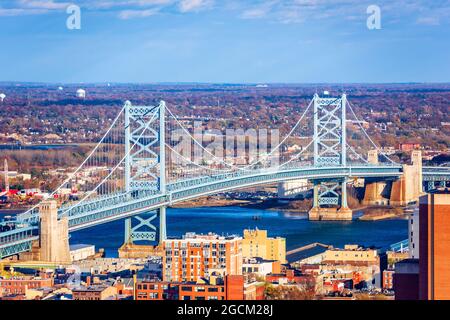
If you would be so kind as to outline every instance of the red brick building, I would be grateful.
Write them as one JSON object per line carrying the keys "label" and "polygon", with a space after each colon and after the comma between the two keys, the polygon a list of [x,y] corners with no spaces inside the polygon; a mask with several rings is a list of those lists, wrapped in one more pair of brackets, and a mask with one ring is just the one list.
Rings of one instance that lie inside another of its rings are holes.
{"label": "red brick building", "polygon": [[244,300],[244,276],[229,275],[224,278],[217,278],[211,277],[210,281],[203,280],[195,283],[193,282],[183,282],[179,283],[154,280],[140,281],[136,284],[136,300]]}
{"label": "red brick building", "polygon": [[94,286],[83,287],[77,288],[72,290],[73,296],[73,300],[117,300],[117,288],[112,286],[102,285],[92,285]]}
{"label": "red brick building", "polygon": [[214,273],[218,273],[222,275],[242,275],[242,237],[230,236],[225,237],[214,234],[202,235],[192,233],[188,233],[181,239],[168,239],[163,242],[163,280],[169,282],[196,282],[202,278],[208,278]]}
{"label": "red brick building", "polygon": [[383,276],[382,285],[383,289],[389,290],[393,290],[394,286],[393,284],[393,280],[395,271],[390,269],[388,269],[383,271]]}
{"label": "red brick building", "polygon": [[314,285],[315,283],[315,277],[309,274],[303,274],[301,273],[297,270],[291,269],[287,269],[284,273],[274,274],[268,274],[266,277],[266,281],[270,283],[283,284],[295,284],[310,285]]}
{"label": "red brick building", "polygon": [[52,287],[54,283],[52,278],[20,277],[15,278],[5,279],[0,279],[0,287],[3,288],[3,295],[24,295],[27,288],[31,289],[35,289],[45,287]]}
{"label": "red brick building", "polygon": [[400,143],[398,149],[404,152],[409,152],[411,151],[420,149],[421,145],[418,143],[410,142],[406,142],[408,143]]}

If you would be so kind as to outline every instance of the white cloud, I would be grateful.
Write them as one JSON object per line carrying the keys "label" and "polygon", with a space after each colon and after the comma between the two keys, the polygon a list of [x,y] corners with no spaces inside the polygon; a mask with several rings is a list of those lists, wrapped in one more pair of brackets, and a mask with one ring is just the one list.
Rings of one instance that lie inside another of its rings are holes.
{"label": "white cloud", "polygon": [[439,17],[433,16],[435,17],[419,17],[416,21],[416,23],[422,25],[426,25],[433,26],[440,25],[440,21]]}
{"label": "white cloud", "polygon": [[128,10],[133,10],[132,8],[141,7],[141,8],[158,6],[162,6],[169,5],[173,4],[175,0],[114,0],[93,0],[87,1],[83,5],[84,7],[96,9],[111,9],[117,7],[127,7],[131,9]]}
{"label": "white cloud", "polygon": [[[158,12],[172,13],[177,12],[185,13],[196,12],[212,8],[233,14],[243,19],[265,19],[281,23],[299,23],[312,20],[323,20],[336,18],[354,21],[365,20],[367,16],[366,9],[369,2],[358,0],[224,0],[220,1],[210,0],[0,0],[0,16],[12,16],[46,14],[63,10],[73,2],[80,6],[84,10],[107,12],[115,12],[120,19],[127,19],[151,16]],[[447,23],[450,16],[449,0],[434,1],[424,0],[377,0],[376,2],[382,9],[383,18],[399,21],[403,20],[407,23],[415,23],[421,25],[435,25]]]}
{"label": "white cloud", "polygon": [[64,9],[68,7],[71,3],[67,2],[56,2],[53,0],[19,0],[19,5],[24,8],[36,9],[51,10],[55,10]]}
{"label": "white cloud", "polygon": [[276,4],[277,4],[278,0],[274,0],[276,1],[266,1],[261,4],[257,5],[245,10],[244,11],[241,15],[241,18],[246,19],[257,19],[266,17],[271,11]]}
{"label": "white cloud", "polygon": [[159,12],[159,9],[155,8],[156,9],[138,10],[123,10],[119,12],[119,18],[124,20],[136,18],[143,18],[155,15]]}
{"label": "white cloud", "polygon": [[185,12],[198,11],[209,7],[213,4],[213,0],[181,0],[179,4],[179,8],[181,12]]}
{"label": "white cloud", "polygon": [[19,16],[26,15],[34,15],[43,14],[48,12],[48,10],[28,9],[13,8],[9,9],[4,9],[0,8],[0,16],[7,17]]}

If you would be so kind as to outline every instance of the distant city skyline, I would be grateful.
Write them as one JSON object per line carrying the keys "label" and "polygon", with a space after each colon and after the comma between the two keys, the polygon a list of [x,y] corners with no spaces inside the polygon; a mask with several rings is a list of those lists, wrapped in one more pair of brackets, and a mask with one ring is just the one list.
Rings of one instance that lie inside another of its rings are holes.
{"label": "distant city skyline", "polygon": [[[208,0],[125,0],[121,1],[91,0],[57,1],[5,0],[0,5],[0,36],[2,43],[0,54],[0,81],[60,83],[248,83],[399,83],[422,82],[435,83],[450,82],[449,38],[450,32],[450,1],[400,0],[395,1],[317,0],[220,1]],[[81,30],[69,30],[65,24],[70,15],[65,11],[70,4],[79,5],[81,12]],[[381,11],[381,30],[369,30],[367,7],[377,5]]]}

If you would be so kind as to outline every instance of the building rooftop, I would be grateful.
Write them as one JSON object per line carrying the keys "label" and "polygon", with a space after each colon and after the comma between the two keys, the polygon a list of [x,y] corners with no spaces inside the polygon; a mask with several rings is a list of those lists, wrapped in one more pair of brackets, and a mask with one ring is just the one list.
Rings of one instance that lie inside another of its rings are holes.
{"label": "building rooftop", "polygon": [[214,233],[202,234],[197,234],[194,232],[188,232],[180,238],[178,237],[170,237],[166,240],[172,241],[181,240],[232,240],[241,238],[240,236],[236,235],[219,235]]}
{"label": "building rooftop", "polygon": [[400,274],[418,274],[419,272],[419,260],[417,259],[405,259],[395,264],[395,273]]}
{"label": "building rooftop", "polygon": [[95,245],[85,244],[72,244],[74,245],[70,245],[70,251],[82,249],[87,248],[93,247]]}
{"label": "building rooftop", "polygon": [[101,292],[110,287],[111,286],[103,285],[93,285],[87,287],[83,286],[76,288],[71,291],[75,292]]}
{"label": "building rooftop", "polygon": [[328,248],[320,246],[315,246],[315,247],[296,252],[286,256],[288,263],[292,263],[301,260],[318,255],[323,253],[328,250]]}
{"label": "building rooftop", "polygon": [[277,260],[270,260],[264,259],[260,257],[253,257],[249,258],[244,258],[243,261],[244,264],[255,264],[268,263],[272,263],[276,261]]}

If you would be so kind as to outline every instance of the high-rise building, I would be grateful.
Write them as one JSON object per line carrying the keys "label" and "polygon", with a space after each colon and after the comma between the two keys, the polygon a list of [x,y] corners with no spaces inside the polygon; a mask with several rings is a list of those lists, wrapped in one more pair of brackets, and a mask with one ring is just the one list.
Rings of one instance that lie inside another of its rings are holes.
{"label": "high-rise building", "polygon": [[211,233],[207,235],[198,235],[194,233],[188,233],[181,239],[168,239],[163,242],[163,280],[170,282],[197,281],[201,278],[208,278],[213,274],[225,276],[228,275],[242,275],[242,238],[235,236],[220,236]]}
{"label": "high-rise building", "polygon": [[248,258],[259,257],[268,260],[276,260],[282,263],[286,263],[286,239],[281,237],[269,238],[266,230],[260,230],[256,229],[254,230],[244,230],[244,237],[242,243],[242,249],[243,257]]}
{"label": "high-rise building", "polygon": [[421,197],[420,202],[419,249],[420,253],[419,264],[419,291],[419,298],[422,300],[446,300],[450,299],[450,190],[439,190]]}

